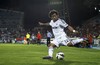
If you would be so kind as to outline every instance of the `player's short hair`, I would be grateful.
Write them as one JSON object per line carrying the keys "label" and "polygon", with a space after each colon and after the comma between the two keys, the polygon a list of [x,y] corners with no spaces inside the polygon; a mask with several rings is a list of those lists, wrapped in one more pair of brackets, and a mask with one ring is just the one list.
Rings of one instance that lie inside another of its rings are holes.
{"label": "player's short hair", "polygon": [[51,17],[54,13],[58,15],[59,15],[59,12],[56,10],[51,10],[49,13],[49,17]]}

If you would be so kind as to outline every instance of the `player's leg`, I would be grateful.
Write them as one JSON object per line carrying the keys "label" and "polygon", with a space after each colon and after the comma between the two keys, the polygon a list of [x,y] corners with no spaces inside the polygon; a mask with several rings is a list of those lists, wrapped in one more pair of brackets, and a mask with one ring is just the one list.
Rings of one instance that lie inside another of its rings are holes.
{"label": "player's leg", "polygon": [[64,41],[63,39],[61,44],[65,46],[73,46],[73,45],[69,39],[67,37]]}
{"label": "player's leg", "polygon": [[84,41],[83,38],[79,38],[79,39],[72,40],[71,42],[74,46],[76,44]]}
{"label": "player's leg", "polygon": [[52,43],[50,43],[48,47],[48,56],[43,57],[43,59],[52,59],[53,57],[53,51],[55,47],[56,46]]}
{"label": "player's leg", "polygon": [[50,43],[50,39],[51,38],[47,37],[47,47]]}
{"label": "player's leg", "polygon": [[48,56],[43,57],[43,59],[52,59],[53,57],[53,51],[56,46],[58,46],[58,42],[55,41],[57,40],[53,40],[48,46]]}
{"label": "player's leg", "polygon": [[27,43],[29,46],[29,39],[27,39]]}
{"label": "player's leg", "polygon": [[69,37],[66,37],[65,36],[61,37],[62,39],[62,44],[66,46],[72,46],[85,40],[82,39],[84,38],[79,38],[74,40],[70,40]]}
{"label": "player's leg", "polygon": [[67,46],[71,46],[84,41],[81,37],[80,39],[76,39],[71,41],[68,43],[67,42]]}

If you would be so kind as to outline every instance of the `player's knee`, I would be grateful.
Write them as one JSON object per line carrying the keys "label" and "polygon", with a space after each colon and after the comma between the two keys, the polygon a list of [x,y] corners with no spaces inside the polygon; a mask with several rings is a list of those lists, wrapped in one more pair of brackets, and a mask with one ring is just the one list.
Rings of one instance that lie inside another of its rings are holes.
{"label": "player's knee", "polygon": [[52,43],[51,43],[47,46],[50,47],[56,47],[56,45]]}
{"label": "player's knee", "polygon": [[66,45],[68,46],[73,46],[73,44],[71,42]]}

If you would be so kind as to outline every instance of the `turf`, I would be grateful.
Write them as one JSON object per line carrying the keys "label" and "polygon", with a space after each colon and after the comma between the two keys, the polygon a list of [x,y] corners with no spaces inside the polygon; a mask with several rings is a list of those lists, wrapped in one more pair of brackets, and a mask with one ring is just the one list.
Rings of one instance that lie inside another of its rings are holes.
{"label": "turf", "polygon": [[[39,45],[33,44],[35,45],[29,44],[31,45],[17,44],[0,44],[0,65],[100,65],[100,50],[92,49],[84,48],[80,48],[70,47],[62,46],[59,48],[54,50],[54,56],[53,60],[46,60],[42,59],[42,57],[47,55],[47,49],[46,45],[42,44],[43,45]],[[65,55],[64,60],[57,60],[55,57],[55,56],[58,51],[60,51],[64,52]]]}

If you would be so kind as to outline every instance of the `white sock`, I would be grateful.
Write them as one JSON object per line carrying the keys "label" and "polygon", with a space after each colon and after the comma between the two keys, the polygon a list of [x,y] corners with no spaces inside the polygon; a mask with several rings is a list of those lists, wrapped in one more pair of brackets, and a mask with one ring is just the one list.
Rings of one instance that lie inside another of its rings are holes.
{"label": "white sock", "polygon": [[53,57],[53,47],[49,47],[48,50],[48,52],[49,56]]}
{"label": "white sock", "polygon": [[74,45],[78,43],[83,41],[82,37],[81,39],[72,40],[72,44]]}

